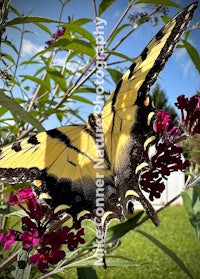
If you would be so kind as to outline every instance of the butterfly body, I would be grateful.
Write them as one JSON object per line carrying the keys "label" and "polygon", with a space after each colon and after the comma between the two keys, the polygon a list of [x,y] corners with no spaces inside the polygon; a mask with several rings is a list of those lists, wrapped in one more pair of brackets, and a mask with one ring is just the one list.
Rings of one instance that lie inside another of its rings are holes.
{"label": "butterfly body", "polygon": [[70,214],[76,219],[95,217],[97,205],[96,201],[102,197],[105,214],[112,212],[113,216],[122,220],[127,211],[132,212],[135,199],[140,201],[149,216],[157,226],[159,222],[157,216],[150,202],[145,198],[139,185],[140,174],[150,162],[149,149],[156,139],[156,135],[153,129],[154,109],[148,94],[150,88],[167,61],[190,20],[197,5],[196,1],[179,13],[165,25],[149,43],[123,76],[103,107],[101,115],[90,114],[85,125],[73,125],[54,129],[31,136],[1,149],[0,154],[0,183],[19,183],[33,180],[34,188],[39,198],[44,200],[48,203],[55,214],[65,211]]}

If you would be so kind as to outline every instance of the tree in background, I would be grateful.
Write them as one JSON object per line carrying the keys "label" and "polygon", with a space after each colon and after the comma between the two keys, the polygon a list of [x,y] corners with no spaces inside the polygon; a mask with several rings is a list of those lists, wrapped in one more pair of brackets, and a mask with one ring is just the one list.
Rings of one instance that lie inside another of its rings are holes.
{"label": "tree in background", "polygon": [[162,89],[159,83],[156,83],[156,84],[153,88],[151,93],[154,104],[156,109],[162,109],[160,110],[168,111],[171,115],[172,124],[175,125],[177,125],[177,114],[174,106],[170,105],[168,102],[168,100],[166,92],[164,89]]}

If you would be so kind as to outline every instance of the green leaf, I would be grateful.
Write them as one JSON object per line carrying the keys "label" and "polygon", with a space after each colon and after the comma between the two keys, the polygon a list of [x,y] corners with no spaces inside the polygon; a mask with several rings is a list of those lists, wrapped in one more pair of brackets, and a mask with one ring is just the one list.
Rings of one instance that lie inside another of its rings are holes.
{"label": "green leaf", "polygon": [[191,278],[193,278],[192,274],[190,272],[187,267],[186,267],[184,263],[173,251],[151,235],[141,230],[135,230],[135,232],[139,233],[144,236],[153,243],[159,248],[175,262],[181,269],[183,271]]}
{"label": "green leaf", "polygon": [[35,22],[35,26],[36,25],[41,29],[47,33],[48,33],[51,37],[52,33],[48,27],[47,29],[47,26],[39,22]]}
{"label": "green leaf", "polygon": [[90,22],[92,22],[92,20],[88,18],[81,18],[79,19],[75,20],[72,22],[79,25],[83,25],[86,24]]}
{"label": "green leaf", "polygon": [[14,50],[16,54],[18,54],[18,50],[17,49],[10,41],[6,40],[4,41],[3,42],[3,43],[10,47]]}
{"label": "green leaf", "polygon": [[10,5],[9,9],[15,14],[18,16],[20,16],[20,14],[18,10],[12,6]]}
{"label": "green leaf", "polygon": [[25,279],[30,278],[31,266],[31,264],[29,262],[29,254],[30,252],[26,250],[22,249],[19,253],[17,257],[17,264],[15,272],[15,278],[18,279]]}
{"label": "green leaf", "polygon": [[115,83],[116,85],[118,83],[122,76],[122,73],[121,72],[114,69],[108,68],[105,69],[109,72],[109,73],[111,77]]}
{"label": "green leaf", "polygon": [[169,0],[138,0],[137,3],[138,4],[144,3],[151,4],[159,5],[170,6],[174,7],[181,8],[181,5],[180,5]]}
{"label": "green leaf", "polygon": [[200,195],[199,186],[194,186],[194,187],[182,193],[182,197],[185,208],[189,218],[191,224],[195,231],[197,240],[198,239],[200,239]]}
{"label": "green leaf", "polygon": [[[106,259],[106,266],[109,267],[127,267],[140,266],[140,264],[135,263],[133,260],[122,256],[116,255],[114,256],[107,256]],[[102,258],[101,257],[97,257],[97,253],[96,255],[96,257],[94,253],[93,257],[90,257],[83,260],[77,261],[72,262],[68,264],[65,265],[67,266],[63,266],[63,270],[66,269],[68,269],[72,267],[81,268],[85,268],[97,266],[101,266],[102,260]],[[94,277],[90,277],[88,278],[92,278]],[[80,278],[82,278],[81,276]],[[84,276],[83,278],[85,278]]]}
{"label": "green leaf", "polygon": [[30,59],[25,61],[24,61],[20,63],[20,66],[23,65],[38,64],[41,64],[41,62],[37,61],[33,61]]}
{"label": "green leaf", "polygon": [[83,268],[77,268],[77,275],[79,279],[98,279],[96,272],[92,267],[85,267]]}
{"label": "green leaf", "polygon": [[15,64],[15,60],[14,60],[13,56],[12,56],[7,53],[3,56],[12,63]]}
{"label": "green leaf", "polygon": [[198,72],[200,73],[200,56],[197,50],[198,49],[193,48],[195,47],[191,45],[188,41],[184,40],[182,40],[184,46],[190,57]]}
{"label": "green leaf", "polygon": [[2,117],[8,110],[8,109],[4,107],[0,107],[0,117]]}
{"label": "green leaf", "polygon": [[102,0],[99,6],[98,10],[98,14],[99,16],[109,8],[115,1],[116,0]]}
{"label": "green leaf", "polygon": [[164,15],[166,16],[161,16],[162,21],[166,24],[171,18],[172,17],[168,16]]}
{"label": "green leaf", "polygon": [[59,22],[61,21],[46,18],[42,17],[29,16],[25,16],[23,17],[18,17],[11,20],[5,23],[5,26],[11,26],[20,24],[31,23],[36,23],[40,22],[49,23],[60,23],[58,24],[63,23],[64,25],[64,22]]}
{"label": "green leaf", "polygon": [[76,89],[75,93],[83,93],[81,92],[86,93],[84,92],[89,93],[95,93],[96,95],[96,89],[93,87],[80,87]]}
{"label": "green leaf", "polygon": [[[76,32],[80,34],[83,38],[88,39],[94,46],[95,44],[95,40],[92,34],[85,29],[81,27],[77,24],[71,23],[63,25],[67,28],[66,29],[67,32],[70,31]],[[62,38],[65,38],[65,35],[63,35]]]}
{"label": "green leaf", "polygon": [[24,121],[29,123],[34,127],[40,132],[45,130],[42,125],[27,112],[17,103],[11,98],[6,95],[2,89],[0,89],[0,104],[5,107],[13,113],[17,115],[24,120]]}
{"label": "green leaf", "polygon": [[12,212],[8,213],[10,214],[7,214],[6,218],[7,217],[13,216],[21,218],[27,216],[26,212],[24,210],[20,209],[21,210],[16,210]]}
{"label": "green leaf", "polygon": [[124,59],[124,60],[133,62],[133,59],[121,53],[114,51],[106,50],[105,52],[109,54],[111,54],[119,57]]}
{"label": "green leaf", "polygon": [[90,43],[80,39],[75,39],[71,40],[65,39],[61,37],[60,38],[60,39],[51,45],[47,50],[50,49],[57,47],[62,49],[69,50],[74,50],[78,53],[82,53],[88,55],[92,57],[95,55],[95,51],[93,47],[92,47]]}
{"label": "green leaf", "polygon": [[192,205],[192,200],[189,194],[185,191],[186,192],[182,192],[181,194],[183,201],[184,205],[190,220],[192,220],[192,219],[194,216],[194,211]]}
{"label": "green leaf", "polygon": [[200,187],[198,186],[193,186],[193,188],[198,194],[200,198]]}
{"label": "green leaf", "polygon": [[55,81],[55,83],[59,85],[63,91],[66,91],[67,89],[65,77],[58,71],[54,70],[56,69],[47,68],[46,70],[50,77],[51,78]]}
{"label": "green leaf", "polygon": [[73,50],[77,53],[81,54],[85,54],[89,56],[94,57],[96,53],[94,49],[91,45],[91,43],[85,41],[80,39],[72,39],[74,40],[64,39],[63,36],[61,38],[45,49],[35,54],[31,59],[33,60],[35,57],[40,56],[52,50],[56,47],[65,50]]}
{"label": "green leaf", "polygon": [[89,100],[84,97],[73,94],[73,95],[70,96],[70,100],[71,99],[84,103],[91,105],[93,105],[93,102]]}
{"label": "green leaf", "polygon": [[108,229],[106,236],[106,243],[112,242],[119,239],[120,238],[128,232],[136,227],[137,225],[138,220],[140,219],[144,212],[142,211],[138,211],[134,216],[125,222],[123,223],[118,224]]}
{"label": "green leaf", "polygon": [[41,79],[33,76],[26,75],[22,75],[23,79],[23,81],[26,80],[30,80],[36,83],[37,84],[38,84],[44,87],[44,89],[45,87],[47,91],[50,91],[50,87],[48,83]]}
{"label": "green leaf", "polygon": [[[115,255],[113,256],[106,256],[105,261],[106,259],[106,267],[126,267],[141,266],[141,264],[136,263],[136,262],[129,258],[124,257],[124,256]],[[101,266],[102,263],[103,265],[102,259],[101,257],[97,257],[97,253],[96,255],[96,259],[93,263],[93,266]],[[95,254],[94,255],[95,257]]]}

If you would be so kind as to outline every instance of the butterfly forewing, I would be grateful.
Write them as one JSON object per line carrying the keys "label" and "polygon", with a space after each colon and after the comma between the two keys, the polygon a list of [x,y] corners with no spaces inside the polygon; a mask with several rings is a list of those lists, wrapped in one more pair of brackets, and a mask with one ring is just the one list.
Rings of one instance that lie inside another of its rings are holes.
{"label": "butterfly forewing", "polygon": [[123,76],[116,87],[116,88],[111,94],[102,111],[102,117],[104,121],[104,126],[105,140],[109,157],[112,167],[119,162],[125,145],[128,145],[131,130],[137,120],[137,109],[142,106],[146,106],[145,102],[150,88],[155,81],[158,75],[163,68],[166,62],[171,55],[177,43],[187,26],[197,6],[197,1],[180,12],[165,25],[150,42],[136,59],[127,72]]}

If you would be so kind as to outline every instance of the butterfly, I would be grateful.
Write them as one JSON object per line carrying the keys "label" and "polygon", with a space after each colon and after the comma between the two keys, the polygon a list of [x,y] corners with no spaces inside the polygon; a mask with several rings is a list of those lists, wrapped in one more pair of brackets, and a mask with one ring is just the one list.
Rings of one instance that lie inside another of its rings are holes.
{"label": "butterfly", "polygon": [[153,124],[155,110],[148,94],[150,88],[156,80],[160,72],[171,55],[176,45],[187,26],[197,6],[197,1],[181,11],[164,26],[147,45],[122,77],[114,90],[110,95],[103,108],[101,114],[90,114],[86,123],[82,125],[70,125],[39,133],[1,148],[0,153],[0,183],[9,183],[14,184],[32,181],[34,189],[39,199],[44,200],[50,207],[54,214],[68,213],[76,222],[86,218],[94,219],[98,217],[106,220],[116,217],[122,221],[127,212],[133,211],[135,200],[139,201],[150,218],[158,226],[159,221],[156,213],[149,201],[144,195],[139,184],[139,173],[149,159],[148,150],[156,139]]}

